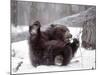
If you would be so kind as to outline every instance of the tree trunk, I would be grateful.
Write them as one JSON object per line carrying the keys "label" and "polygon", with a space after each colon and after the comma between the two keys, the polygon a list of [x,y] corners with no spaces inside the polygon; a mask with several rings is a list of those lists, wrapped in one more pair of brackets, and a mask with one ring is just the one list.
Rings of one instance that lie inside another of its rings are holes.
{"label": "tree trunk", "polygon": [[91,19],[87,21],[83,24],[83,28],[82,39],[82,46],[85,48],[89,48],[96,49],[96,18],[92,19]]}

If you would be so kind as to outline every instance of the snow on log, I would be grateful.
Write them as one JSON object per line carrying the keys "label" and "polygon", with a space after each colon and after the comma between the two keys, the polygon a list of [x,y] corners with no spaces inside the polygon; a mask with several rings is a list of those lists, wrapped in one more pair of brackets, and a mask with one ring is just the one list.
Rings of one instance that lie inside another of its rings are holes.
{"label": "snow on log", "polygon": [[96,16],[96,8],[94,7],[92,7],[86,10],[87,11],[80,12],[80,13],[69,16],[64,17],[64,18],[57,20],[49,24],[49,25],[52,24],[59,24],[64,25],[71,26],[74,27],[72,26],[78,27],[76,26],[81,27],[82,27],[82,26],[84,22],[89,20],[90,19],[94,19]]}

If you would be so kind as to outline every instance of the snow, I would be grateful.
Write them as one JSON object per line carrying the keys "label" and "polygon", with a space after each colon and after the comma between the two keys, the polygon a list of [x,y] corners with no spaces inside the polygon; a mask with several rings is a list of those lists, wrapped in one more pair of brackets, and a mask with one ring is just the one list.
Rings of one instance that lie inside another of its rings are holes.
{"label": "snow", "polygon": [[11,28],[13,32],[13,33],[17,34],[15,33],[19,33],[23,32],[28,31],[28,26],[23,26],[19,25],[16,27],[13,26],[15,25],[11,25]]}
{"label": "snow", "polygon": [[[81,46],[79,47],[77,52],[74,57],[71,61],[67,66],[49,66],[41,65],[37,67],[36,68],[32,66],[29,58],[29,51],[28,40],[23,40],[25,41],[16,42],[12,43],[12,53],[13,51],[12,56],[12,72],[13,74],[24,73],[30,73],[45,72],[58,71],[62,71],[77,70],[89,69],[93,69],[94,68],[95,70],[95,50],[87,50],[81,47]],[[69,27],[70,33],[72,33],[73,37],[77,37],[79,36],[79,40],[81,41],[81,34],[79,35],[76,34],[79,34],[80,31],[82,31],[82,29],[77,27],[78,28],[74,27]],[[21,63],[21,64],[18,68],[19,63]]]}

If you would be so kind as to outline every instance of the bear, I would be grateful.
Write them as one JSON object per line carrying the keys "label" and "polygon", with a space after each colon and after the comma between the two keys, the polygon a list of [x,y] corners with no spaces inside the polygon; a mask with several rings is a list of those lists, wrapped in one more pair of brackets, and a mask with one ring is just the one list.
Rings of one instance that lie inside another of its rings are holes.
{"label": "bear", "polygon": [[[29,38],[29,42],[30,56],[31,62],[34,67],[37,67],[39,65],[55,65],[58,60],[58,59],[62,61],[58,61],[60,62],[60,65],[67,65],[70,61],[73,53],[71,52],[73,51],[71,45],[72,47],[72,43],[66,41],[65,34],[67,30],[69,34],[69,31],[67,29],[66,30],[64,26],[62,27],[63,26],[59,27],[61,26],[57,27],[59,26],[50,25],[52,26],[46,30],[48,31],[43,32],[40,30],[41,26],[40,22],[39,21],[35,21],[32,25],[29,26],[29,34],[30,34]],[[67,36],[69,39],[72,35],[69,36],[67,34]],[[56,36],[54,35],[57,34]],[[57,57],[57,61],[56,59]],[[58,62],[57,64],[59,64]]]}

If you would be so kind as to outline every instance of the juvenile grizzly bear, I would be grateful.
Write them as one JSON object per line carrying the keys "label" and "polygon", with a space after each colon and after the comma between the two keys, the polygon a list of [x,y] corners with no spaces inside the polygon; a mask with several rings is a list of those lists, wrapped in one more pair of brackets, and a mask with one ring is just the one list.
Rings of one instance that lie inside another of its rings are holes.
{"label": "juvenile grizzly bear", "polygon": [[[65,36],[66,32],[66,31],[68,31],[65,27],[56,27],[58,26],[51,27],[51,31],[48,27],[48,30],[44,32],[42,32],[40,28],[41,28],[41,25],[39,21],[34,22],[32,25],[29,26],[29,33],[30,35],[29,40],[30,56],[31,61],[33,66],[35,66],[35,67],[39,65],[55,65],[56,63],[56,62],[61,65],[67,65],[70,61],[72,57],[76,51],[78,49],[74,50],[73,47],[74,49],[74,44],[73,46],[74,42],[75,42],[74,40],[73,43],[71,43],[69,42],[71,41],[67,42]],[[67,35],[66,37],[70,38],[73,36],[71,34],[70,37]],[[58,62],[57,61],[58,59],[62,60]],[[70,32],[67,32],[68,33]]]}

